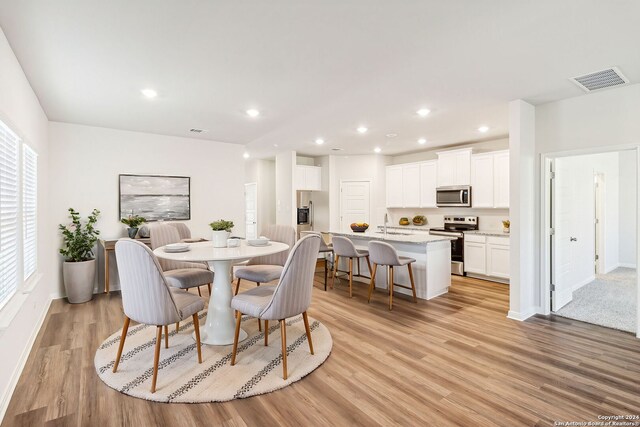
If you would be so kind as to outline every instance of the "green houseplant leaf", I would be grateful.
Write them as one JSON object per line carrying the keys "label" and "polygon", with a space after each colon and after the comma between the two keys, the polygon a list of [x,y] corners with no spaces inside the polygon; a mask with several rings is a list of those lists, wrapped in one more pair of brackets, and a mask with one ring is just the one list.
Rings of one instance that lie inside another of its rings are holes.
{"label": "green houseplant leaf", "polygon": [[68,210],[72,221],[67,225],[59,224],[58,228],[61,232],[63,239],[63,245],[59,252],[64,256],[66,261],[73,262],[80,262],[90,260],[94,258],[93,249],[100,233],[95,227],[100,211],[94,208],[92,212],[88,217],[87,220],[83,225],[79,212],[70,207]]}
{"label": "green houseplant leaf", "polygon": [[229,221],[221,219],[222,220],[215,221],[209,224],[212,230],[215,231],[225,231],[230,232],[234,225],[233,221]]}

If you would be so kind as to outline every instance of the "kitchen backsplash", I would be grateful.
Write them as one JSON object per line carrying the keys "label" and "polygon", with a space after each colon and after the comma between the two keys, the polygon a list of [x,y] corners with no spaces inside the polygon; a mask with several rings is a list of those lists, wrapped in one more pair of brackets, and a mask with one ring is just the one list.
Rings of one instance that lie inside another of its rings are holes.
{"label": "kitchen backsplash", "polygon": [[427,227],[442,227],[444,224],[444,216],[478,216],[478,225],[480,230],[502,230],[503,226],[501,221],[509,219],[509,209],[484,209],[462,208],[442,208],[420,209],[387,209],[389,216],[389,225],[398,225],[400,218],[406,217],[410,220],[416,215],[424,215],[427,219]]}

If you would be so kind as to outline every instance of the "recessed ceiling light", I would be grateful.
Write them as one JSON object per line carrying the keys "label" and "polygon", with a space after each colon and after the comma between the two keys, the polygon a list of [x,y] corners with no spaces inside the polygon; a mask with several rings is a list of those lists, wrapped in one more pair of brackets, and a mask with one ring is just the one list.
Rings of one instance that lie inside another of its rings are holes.
{"label": "recessed ceiling light", "polygon": [[364,126],[361,126],[357,128],[357,132],[363,134],[367,132],[368,130],[368,128]]}
{"label": "recessed ceiling light", "polygon": [[248,152],[244,152],[243,157],[243,158],[248,159],[250,156]]}
{"label": "recessed ceiling light", "polygon": [[480,133],[484,133],[488,132],[490,128],[488,126],[484,125],[483,125],[479,127],[478,130]]}
{"label": "recessed ceiling light", "polygon": [[426,108],[422,108],[416,111],[416,113],[421,117],[425,117],[429,115],[430,111],[430,110]]}
{"label": "recessed ceiling light", "polygon": [[374,152],[379,153],[381,152],[381,148],[379,147],[375,147],[374,150]]}
{"label": "recessed ceiling light", "polygon": [[141,93],[146,97],[150,99],[157,97],[157,91],[148,88],[146,89],[141,90]]}
{"label": "recessed ceiling light", "polygon": [[419,138],[417,142],[422,145],[426,144],[427,140],[424,138]]}
{"label": "recessed ceiling light", "polygon": [[246,109],[246,114],[251,117],[254,118],[259,116],[260,115],[260,111],[256,109],[248,109],[247,111]]}
{"label": "recessed ceiling light", "polygon": [[321,138],[316,138],[314,142],[318,145],[320,145],[324,144],[325,141]]}
{"label": "recessed ceiling light", "polygon": [[396,133],[389,133],[385,135],[388,138],[394,138],[398,136],[398,134]]}
{"label": "recessed ceiling light", "polygon": [[277,148],[278,146],[278,144],[273,144],[273,146]]}

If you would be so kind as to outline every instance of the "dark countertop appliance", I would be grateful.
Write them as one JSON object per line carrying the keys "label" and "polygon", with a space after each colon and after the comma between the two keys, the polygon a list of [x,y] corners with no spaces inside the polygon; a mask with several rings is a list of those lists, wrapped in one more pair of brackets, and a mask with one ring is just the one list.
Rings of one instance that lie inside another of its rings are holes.
{"label": "dark countertop appliance", "polygon": [[464,276],[464,231],[474,230],[478,230],[478,217],[474,216],[444,216],[444,227],[437,227],[429,229],[429,234],[436,235],[456,237],[456,240],[451,241],[451,274]]}

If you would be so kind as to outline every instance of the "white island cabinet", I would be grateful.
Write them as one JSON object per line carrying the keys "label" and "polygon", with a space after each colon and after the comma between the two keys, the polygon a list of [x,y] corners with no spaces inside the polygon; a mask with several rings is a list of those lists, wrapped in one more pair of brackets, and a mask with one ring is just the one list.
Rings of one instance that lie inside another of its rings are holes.
{"label": "white island cabinet", "polygon": [[[367,249],[368,243],[372,240],[384,241],[392,245],[398,252],[400,256],[406,256],[416,259],[413,269],[417,298],[428,300],[448,292],[451,282],[451,242],[453,238],[442,236],[433,236],[426,233],[398,234],[385,234],[375,231],[369,231],[365,233],[345,232],[331,232],[332,235],[347,237],[352,240],[356,247],[362,249]],[[394,283],[410,286],[408,271],[407,267],[394,267]],[[365,258],[360,258],[359,263],[354,261],[354,276],[359,271],[364,278],[359,278],[367,282],[361,286],[368,286],[370,276]],[[376,289],[388,289],[386,268],[379,267],[376,274]],[[347,270],[346,260],[341,257],[339,268],[342,272]],[[397,292],[411,296],[411,290],[400,288],[393,288]],[[373,299],[381,297],[381,294],[374,294]],[[353,280],[359,280],[355,276]]]}

